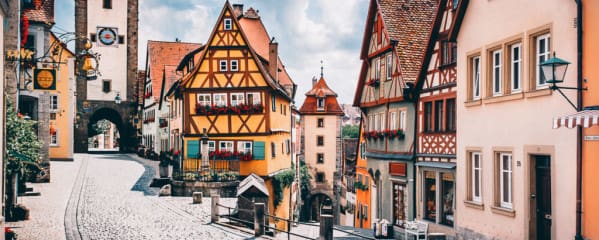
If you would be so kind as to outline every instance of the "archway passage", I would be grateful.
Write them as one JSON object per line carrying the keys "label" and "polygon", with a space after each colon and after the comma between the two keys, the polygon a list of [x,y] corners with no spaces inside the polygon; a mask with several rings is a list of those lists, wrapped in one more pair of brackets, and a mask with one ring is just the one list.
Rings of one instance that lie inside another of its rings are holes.
{"label": "archway passage", "polygon": [[129,120],[129,116],[118,111],[111,107],[102,107],[90,113],[84,113],[79,116],[79,122],[75,127],[76,140],[75,147],[75,152],[103,152],[107,151],[122,152],[130,152],[134,151],[137,144],[134,128]]}
{"label": "archway passage", "polygon": [[304,205],[306,206],[306,211],[308,211],[307,216],[309,221],[313,221],[320,222],[320,218],[321,210],[322,206],[326,204],[331,205],[332,203],[332,198],[326,194],[322,193],[313,193],[310,197],[308,201],[308,204]]}

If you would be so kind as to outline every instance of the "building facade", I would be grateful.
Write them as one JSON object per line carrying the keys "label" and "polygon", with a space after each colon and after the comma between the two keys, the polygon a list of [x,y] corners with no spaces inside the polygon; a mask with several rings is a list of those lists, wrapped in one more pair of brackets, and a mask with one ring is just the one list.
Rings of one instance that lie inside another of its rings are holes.
{"label": "building facade", "polygon": [[[251,8],[244,12],[243,5],[232,6],[226,1],[208,40],[206,46],[192,72],[184,76],[181,83],[184,102],[183,129],[184,162],[183,170],[191,174],[196,173],[201,175],[208,171],[218,170],[216,165],[218,161],[230,158],[238,159],[239,167],[230,166],[226,169],[238,168],[236,174],[243,178],[253,173],[263,178],[270,194],[268,212],[282,218],[289,218],[291,213],[289,204],[290,188],[285,186],[280,192],[275,192],[273,181],[279,173],[291,170],[291,132],[292,120],[291,105],[295,90],[295,86],[288,74],[278,55],[278,43],[270,38],[257,12]],[[209,139],[207,143],[213,164],[198,166],[200,157],[200,138],[204,132],[204,128]],[[287,229],[284,223],[278,222],[278,228]],[[275,204],[275,194],[281,201]]]}
{"label": "building facade", "polygon": [[[425,48],[432,24],[436,7],[436,1],[371,1],[368,14],[361,53],[362,67],[353,106],[359,106],[363,113],[361,131],[360,152],[356,170],[357,177],[355,182],[357,202],[356,226],[369,228],[373,220],[385,220],[390,223],[399,231],[407,221],[414,218],[415,199],[413,198],[415,189],[413,156],[414,152],[415,128],[413,120],[416,114],[414,104],[413,90],[422,66]],[[361,164],[362,159],[367,161],[365,168]],[[366,210],[368,204],[371,211]]]}
{"label": "building facade", "polygon": [[[555,116],[563,116],[574,110],[561,95],[551,90],[546,78],[542,75],[539,64],[556,55],[577,65],[576,34],[571,21],[576,18],[576,1],[460,1],[468,6],[457,36],[457,80],[457,113],[459,117],[457,124],[457,167],[455,178],[458,185],[454,205],[458,214],[454,216],[459,236],[464,238],[489,239],[569,239],[575,235],[576,213],[576,132],[565,128],[553,130],[550,124]],[[576,86],[576,71],[567,71],[563,86]],[[575,91],[563,91],[566,97],[576,99]]]}
{"label": "building facade", "polygon": [[[312,89],[305,94],[306,98],[303,104],[299,110],[301,118],[303,161],[308,167],[311,178],[311,191],[309,199],[305,199],[303,207],[308,220],[313,221],[320,221],[320,209],[325,201],[330,201],[335,204],[339,202],[335,190],[339,191],[339,187],[338,176],[335,174],[340,174],[342,165],[341,158],[341,118],[344,114],[340,106],[337,101],[337,94],[327,86],[325,79],[322,76],[318,81],[313,83]],[[336,214],[335,218],[340,217]]]}

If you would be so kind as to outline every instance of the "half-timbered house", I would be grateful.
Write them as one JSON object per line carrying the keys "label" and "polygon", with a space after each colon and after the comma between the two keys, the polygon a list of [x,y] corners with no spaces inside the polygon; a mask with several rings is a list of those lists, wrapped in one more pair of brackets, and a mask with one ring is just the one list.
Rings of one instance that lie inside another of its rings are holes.
{"label": "half-timbered house", "polygon": [[[278,44],[267,32],[257,12],[251,8],[243,13],[243,5],[231,6],[227,0],[205,46],[191,72],[183,77],[181,84],[184,105],[183,126],[184,158],[183,169],[188,177],[195,175],[198,179],[208,181],[217,181],[247,176],[253,173],[264,178],[270,194],[268,209],[269,213],[285,218],[289,217],[289,187],[277,193],[273,187],[273,179],[278,174],[291,168],[291,104],[296,88],[278,55]],[[206,129],[210,159],[210,173],[200,169],[200,139]],[[283,200],[274,203],[275,198]]]}
{"label": "half-timbered house", "polygon": [[[414,123],[415,110],[414,103],[414,86],[422,66],[423,58],[434,17],[437,1],[429,0],[420,1],[396,0],[371,0],[369,9],[361,53],[362,67],[354,100],[354,106],[359,106],[363,112],[359,155],[356,170],[356,203],[355,226],[369,229],[372,219],[385,219],[397,228],[403,228],[406,221],[414,218],[414,201],[413,194],[415,190],[413,170]],[[366,166],[360,163],[366,159]]]}

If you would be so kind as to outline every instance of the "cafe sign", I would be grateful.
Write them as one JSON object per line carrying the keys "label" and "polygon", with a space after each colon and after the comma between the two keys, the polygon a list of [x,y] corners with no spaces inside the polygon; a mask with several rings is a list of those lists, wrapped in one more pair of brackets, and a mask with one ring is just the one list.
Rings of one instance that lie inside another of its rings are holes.
{"label": "cafe sign", "polygon": [[34,69],[34,90],[56,90],[56,73],[54,69]]}

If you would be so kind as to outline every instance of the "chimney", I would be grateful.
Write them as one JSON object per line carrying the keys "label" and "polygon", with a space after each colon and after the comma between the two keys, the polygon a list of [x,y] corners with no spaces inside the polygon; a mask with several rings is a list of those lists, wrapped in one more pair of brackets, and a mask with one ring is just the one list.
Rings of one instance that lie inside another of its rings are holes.
{"label": "chimney", "polygon": [[242,16],[243,14],[243,4],[233,4],[232,6],[234,11],[234,15],[238,18]]}
{"label": "chimney", "polygon": [[269,72],[276,82],[278,82],[278,44],[273,37],[270,42],[269,45]]}
{"label": "chimney", "polygon": [[312,87],[314,87],[316,85],[317,81],[316,77],[313,76],[312,81]]}

